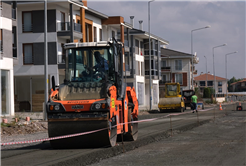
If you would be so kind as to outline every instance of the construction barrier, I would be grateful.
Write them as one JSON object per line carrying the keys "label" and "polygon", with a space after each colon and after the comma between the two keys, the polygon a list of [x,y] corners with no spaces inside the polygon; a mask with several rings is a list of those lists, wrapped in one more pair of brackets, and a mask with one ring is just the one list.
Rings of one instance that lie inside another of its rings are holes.
{"label": "construction barrier", "polygon": [[[97,132],[108,129],[109,128],[102,128],[97,130],[85,132],[74,134],[67,135],[61,136],[56,137],[48,138],[33,140],[25,141],[13,142],[1,143],[1,146],[11,145],[24,144],[40,142],[48,141],[52,140],[68,138],[78,136],[89,134]],[[130,123],[138,123],[154,121],[160,119],[168,117],[170,117],[170,124],[171,122],[171,117],[173,116],[177,116],[190,113],[194,112],[192,111],[186,111],[188,112],[178,113],[173,113],[163,116],[157,118],[147,119],[135,121],[124,123],[119,124],[111,127],[113,128],[119,126],[117,125],[122,125]],[[199,124],[198,113],[199,112],[203,112],[207,111],[214,110],[214,119],[215,117],[215,110],[219,108],[216,107],[212,108],[202,110],[198,110],[197,115],[197,119]],[[235,108],[235,104],[226,106],[226,109],[229,109],[234,110]],[[172,126],[171,129],[172,131]],[[221,108],[221,105],[220,106]]]}

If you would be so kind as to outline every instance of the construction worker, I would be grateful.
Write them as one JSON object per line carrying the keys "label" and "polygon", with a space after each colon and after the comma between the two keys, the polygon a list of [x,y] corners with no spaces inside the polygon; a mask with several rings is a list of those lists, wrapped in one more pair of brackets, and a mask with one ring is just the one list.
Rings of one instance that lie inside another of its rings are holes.
{"label": "construction worker", "polygon": [[197,113],[197,101],[198,97],[194,94],[191,98],[191,103],[192,101],[191,106],[192,104],[193,114],[195,109]]}

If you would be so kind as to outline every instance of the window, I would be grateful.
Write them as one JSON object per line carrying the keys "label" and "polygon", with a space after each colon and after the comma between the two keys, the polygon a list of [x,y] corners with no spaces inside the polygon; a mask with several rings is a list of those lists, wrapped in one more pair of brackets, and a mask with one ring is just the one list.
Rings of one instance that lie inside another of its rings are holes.
{"label": "window", "polygon": [[99,29],[99,33],[100,41],[102,41],[102,29]]}
{"label": "window", "polygon": [[139,40],[135,39],[135,53],[138,54],[139,54]]}
{"label": "window", "polygon": [[32,12],[22,12],[22,22],[23,26],[22,24],[23,27],[22,28],[23,32],[32,32]]}
{"label": "window", "polygon": [[16,19],[16,2],[12,2],[12,19]]}
{"label": "window", "polygon": [[175,70],[182,70],[182,60],[175,60]]}
{"label": "window", "polygon": [[200,81],[200,86],[205,86],[205,81]]}
{"label": "window", "polygon": [[145,75],[144,62],[141,62],[141,76],[144,76]]}
{"label": "window", "polygon": [[167,79],[166,80],[167,75],[162,75],[162,80],[164,83]]}
{"label": "window", "polygon": [[138,94],[138,99],[139,105],[144,105],[144,83],[137,82]]}
{"label": "window", "polygon": [[136,75],[140,75],[140,66],[139,61],[136,61],[136,68],[135,73]]}
{"label": "window", "polygon": [[161,61],[161,67],[167,67],[167,63],[165,59],[164,61]]}
{"label": "window", "polygon": [[207,86],[213,86],[213,81],[207,81]]}
{"label": "window", "polygon": [[112,38],[115,38],[115,31],[112,31]]}
{"label": "window", "polygon": [[218,86],[222,86],[222,82],[220,82],[222,81],[218,82]]}
{"label": "window", "polygon": [[180,84],[181,86],[183,83],[183,75],[181,74],[175,74],[175,82]]}
{"label": "window", "polygon": [[2,29],[0,29],[0,52],[4,51],[3,50],[3,46],[2,33]]}
{"label": "window", "polygon": [[97,42],[97,28],[95,26],[93,30],[94,30],[94,42]]}
{"label": "window", "polygon": [[10,103],[9,99],[10,89],[10,83],[9,78],[10,80],[9,74],[9,70],[0,70],[0,89],[1,87],[0,96],[0,103],[1,101],[0,109],[1,107],[0,111],[1,115],[4,115],[9,114],[9,109]]}
{"label": "window", "polygon": [[143,55],[144,53],[144,51],[143,46],[144,48],[143,43],[141,40],[140,44],[140,48],[141,52],[140,50],[140,55]]}
{"label": "window", "polygon": [[12,29],[12,39],[13,53],[13,57],[15,57],[16,59],[17,55],[17,45],[16,32],[16,26],[13,26]]}
{"label": "window", "polygon": [[65,30],[65,13],[61,12],[60,11],[61,15],[61,30]]}
{"label": "window", "polygon": [[222,88],[218,88],[218,92],[222,92]]}
{"label": "window", "polygon": [[23,44],[23,64],[33,64],[33,45],[31,44]]}

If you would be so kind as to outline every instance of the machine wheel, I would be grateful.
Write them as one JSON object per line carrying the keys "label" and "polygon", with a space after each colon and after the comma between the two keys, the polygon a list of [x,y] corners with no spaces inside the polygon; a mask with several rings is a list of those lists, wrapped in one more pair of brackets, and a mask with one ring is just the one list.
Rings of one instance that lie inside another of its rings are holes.
{"label": "machine wheel", "polygon": [[237,111],[242,111],[242,106],[237,106]]}
{"label": "machine wheel", "polygon": [[112,146],[112,147],[116,145],[117,135],[116,118],[114,117],[110,120],[112,121],[106,120],[102,120],[80,121],[71,121],[61,122],[57,121],[57,122],[48,121],[48,129],[49,137],[54,137],[73,134],[91,131],[100,129],[104,128],[108,128],[107,129],[97,132],[85,135],[67,138],[52,140],[50,142],[52,148],[57,149],[63,149],[92,148],[98,148]]}
{"label": "machine wheel", "polygon": [[181,113],[184,112],[184,108],[182,107],[181,107],[177,109],[179,113],[180,111]]}
{"label": "machine wheel", "polygon": [[[138,136],[138,123],[129,123],[128,126],[128,131],[124,136],[124,140],[129,141],[136,141]],[[129,110],[128,108],[128,122],[136,121],[139,119],[137,118],[132,119],[134,118],[132,118],[131,113],[133,111],[130,111],[134,108],[130,108]]]}

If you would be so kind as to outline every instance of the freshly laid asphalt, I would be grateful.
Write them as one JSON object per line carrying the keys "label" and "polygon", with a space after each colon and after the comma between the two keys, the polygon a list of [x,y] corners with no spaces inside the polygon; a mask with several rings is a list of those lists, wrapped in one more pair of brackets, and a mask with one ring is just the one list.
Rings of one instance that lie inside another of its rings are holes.
{"label": "freshly laid asphalt", "polygon": [[[154,153],[157,158],[159,158],[160,163],[157,162],[156,165],[163,165],[161,160],[164,156],[158,155],[158,153],[162,154],[169,149],[170,151],[169,155],[174,156],[169,158],[174,160],[177,152],[178,156],[183,152],[192,158],[191,149],[193,148],[192,144],[186,149],[183,145],[185,141],[194,143],[194,146],[199,144],[199,138],[206,138],[202,134],[206,134],[206,132],[199,132],[200,137],[193,137],[194,134],[187,132],[193,131],[195,127],[203,127],[210,123],[214,118],[215,115],[216,124],[218,119],[230,117],[239,113],[231,110],[236,107],[234,105],[223,111],[218,111],[218,108],[205,112],[199,112],[198,115],[190,113],[177,116],[172,116],[172,127],[174,136],[170,137],[170,117],[149,122],[139,123],[139,136],[137,141],[131,142],[124,142],[123,147],[121,142],[118,142],[118,145],[112,148],[84,149],[71,149],[55,150],[50,147],[49,142],[22,148],[6,149],[1,151],[1,159],[2,165],[87,165],[99,162],[98,164],[104,165],[105,162],[116,159],[114,158],[109,158],[115,156],[119,157],[134,153],[136,150],[150,147],[150,149],[142,150],[149,154]],[[124,161],[119,159],[119,163],[112,161],[112,165],[135,165],[139,164],[143,165],[145,163],[137,162],[132,163],[131,158],[138,160],[143,157],[141,161],[152,157],[145,156],[139,152],[135,152],[139,154],[139,156],[135,156],[133,155],[129,156],[129,160]],[[171,142],[181,137],[179,142],[183,146],[179,146],[181,149],[171,153],[171,149],[176,144]],[[142,116],[139,119],[146,119],[163,116],[168,114],[156,113]],[[207,132],[212,131],[218,131],[212,126],[208,126]],[[180,164],[174,164],[170,161],[168,165],[183,165],[180,159]],[[158,152],[158,147],[162,147],[163,153]],[[163,141],[167,141],[166,143],[155,145],[157,141],[160,143]],[[207,142],[214,146],[216,142],[213,144],[208,141]],[[214,135],[210,135],[212,140]],[[188,133],[185,137],[182,135]],[[181,138],[186,138],[183,141]],[[226,130],[221,132],[227,132]],[[204,151],[201,148],[200,151]],[[104,159],[104,161],[98,162]],[[108,162],[107,165],[111,165]]]}

